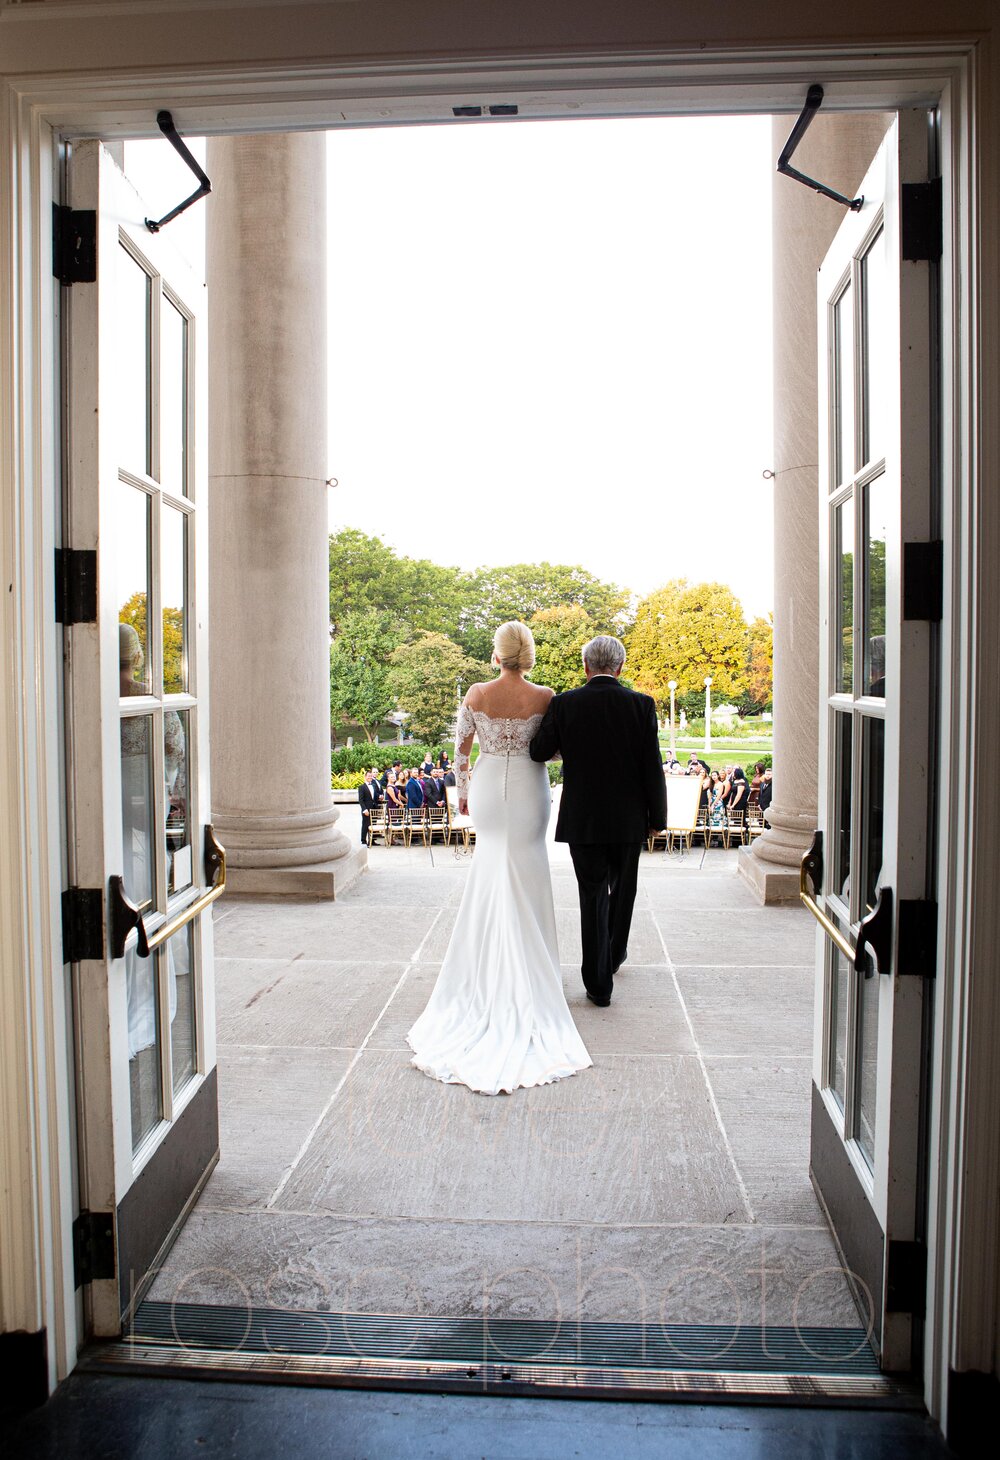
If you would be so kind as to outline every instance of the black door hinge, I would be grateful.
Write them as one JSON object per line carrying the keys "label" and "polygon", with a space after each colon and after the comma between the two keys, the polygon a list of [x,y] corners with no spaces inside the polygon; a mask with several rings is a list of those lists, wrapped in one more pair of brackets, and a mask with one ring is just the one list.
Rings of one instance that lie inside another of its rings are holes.
{"label": "black door hinge", "polygon": [[81,623],[94,623],[97,619],[97,555],[95,550],[85,550],[58,548],[55,552],[55,620],[65,625]]}
{"label": "black door hinge", "polygon": [[942,254],[943,238],[943,222],[942,179],[938,177],[927,182],[902,184],[901,240],[903,260],[939,262]]}
{"label": "black door hinge", "polygon": [[76,1288],[100,1279],[113,1279],[116,1275],[115,1230],[114,1213],[82,1211],[72,1226],[74,1267],[74,1280]]}
{"label": "black door hinge", "polygon": [[903,547],[903,620],[915,620],[940,621],[943,613],[943,543],[940,539],[926,542],[904,542]]}
{"label": "black door hinge", "polygon": [[886,1281],[886,1312],[910,1313],[916,1317],[923,1317],[925,1312],[927,1251],[924,1243],[917,1241],[900,1241],[890,1240],[888,1244]]}
{"label": "black door hinge", "polygon": [[97,277],[97,238],[95,210],[75,210],[68,206],[53,203],[53,274],[64,285],[95,282]]}
{"label": "black door hinge", "polygon": [[104,913],[102,889],[71,887],[64,891],[62,897],[62,934],[64,963],[75,963],[87,960],[101,960],[105,957],[104,936]]}
{"label": "black door hinge", "polygon": [[930,978],[935,977],[937,944],[937,904],[933,901],[900,899],[898,911],[898,920],[896,969],[899,974]]}

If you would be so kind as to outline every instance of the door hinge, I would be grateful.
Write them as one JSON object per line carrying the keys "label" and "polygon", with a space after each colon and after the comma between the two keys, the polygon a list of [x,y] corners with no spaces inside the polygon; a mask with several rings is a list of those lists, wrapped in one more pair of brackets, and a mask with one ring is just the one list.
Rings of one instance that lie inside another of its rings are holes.
{"label": "door hinge", "polygon": [[942,255],[943,237],[943,206],[942,179],[938,177],[927,182],[902,184],[901,232],[902,258],[909,261],[939,261]]}
{"label": "door hinge", "polygon": [[75,210],[65,205],[53,204],[53,274],[64,285],[95,282],[97,277],[97,235],[95,210]]}
{"label": "door hinge", "polygon": [[73,1239],[74,1279],[76,1288],[100,1279],[112,1279],[116,1276],[115,1221],[114,1212],[100,1212],[82,1211],[73,1223],[72,1231]]}
{"label": "door hinge", "polygon": [[908,1313],[922,1318],[925,1314],[927,1249],[924,1243],[917,1241],[902,1241],[890,1240],[888,1244],[886,1282],[886,1308],[887,1312]]}
{"label": "door hinge", "polygon": [[937,936],[937,904],[933,901],[900,899],[898,913],[898,935],[896,968],[898,973],[926,978],[934,978],[936,968]]}
{"label": "door hinge", "polygon": [[64,963],[75,963],[87,960],[101,960],[105,957],[104,942],[104,914],[102,889],[72,887],[64,890],[62,897],[62,935]]}
{"label": "door hinge", "polygon": [[943,612],[943,543],[940,539],[926,542],[904,542],[903,547],[903,620],[941,621]]}
{"label": "door hinge", "polygon": [[55,553],[55,620],[65,625],[81,623],[94,623],[97,619],[97,555],[95,550],[56,548]]}

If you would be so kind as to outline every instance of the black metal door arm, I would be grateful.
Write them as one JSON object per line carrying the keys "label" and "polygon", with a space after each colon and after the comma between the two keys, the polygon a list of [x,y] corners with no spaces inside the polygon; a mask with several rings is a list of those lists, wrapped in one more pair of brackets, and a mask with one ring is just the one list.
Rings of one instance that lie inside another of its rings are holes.
{"label": "black metal door arm", "polygon": [[[882,887],[879,891],[874,908],[861,922],[856,943],[854,964],[856,973],[870,979],[876,973],[888,975],[891,971],[891,962],[893,938],[893,894],[890,887]],[[874,958],[874,968],[869,958],[868,953]]]}
{"label": "black metal door arm", "polygon": [[111,927],[111,946],[113,957],[117,959],[124,956],[126,940],[133,927],[137,930],[137,951],[140,958],[148,958],[151,953],[142,914],[137,905],[129,899],[125,891],[124,880],[119,874],[110,877],[109,904]]}
{"label": "black metal door arm", "polygon": [[176,130],[170,111],[162,110],[157,113],[157,124],[163,134],[199,181],[199,188],[177,206],[157,221],[148,218],[144,220],[149,231],[155,233],[212,190],[211,182]]}
{"label": "black metal door arm", "polygon": [[864,201],[863,195],[852,199],[813,179],[798,171],[790,165],[791,158],[797,147],[823,102],[824,90],[818,83],[809,87],[804,107],[795,123],[777,162],[777,171],[854,211],[860,211]]}

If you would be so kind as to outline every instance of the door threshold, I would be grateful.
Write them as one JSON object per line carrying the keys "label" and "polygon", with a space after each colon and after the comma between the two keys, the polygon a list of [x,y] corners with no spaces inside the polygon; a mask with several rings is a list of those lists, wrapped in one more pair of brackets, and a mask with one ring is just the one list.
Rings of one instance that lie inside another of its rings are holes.
{"label": "door threshold", "polygon": [[139,1306],[132,1332],[122,1340],[93,1345],[80,1357],[79,1371],[309,1385],[558,1397],[903,1408],[923,1408],[920,1387],[909,1378],[881,1374],[862,1328],[811,1328],[546,1321],[310,1312],[146,1301]]}

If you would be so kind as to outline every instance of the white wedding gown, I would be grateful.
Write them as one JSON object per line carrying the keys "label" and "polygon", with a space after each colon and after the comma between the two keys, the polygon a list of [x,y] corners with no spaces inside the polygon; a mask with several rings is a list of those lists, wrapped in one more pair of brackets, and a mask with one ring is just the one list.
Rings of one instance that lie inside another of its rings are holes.
{"label": "white wedding gown", "polygon": [[412,1064],[434,1078],[490,1095],[550,1083],[593,1065],[573,1021],[563,992],[545,833],[552,803],[546,766],[531,761],[527,748],[543,717],[496,719],[462,704],[456,732],[456,777],[461,797],[468,782],[468,760],[457,747],[475,728],[481,750],[468,794],[470,813],[476,829],[476,846],[452,937],[430,1000],[406,1038],[414,1052]]}

